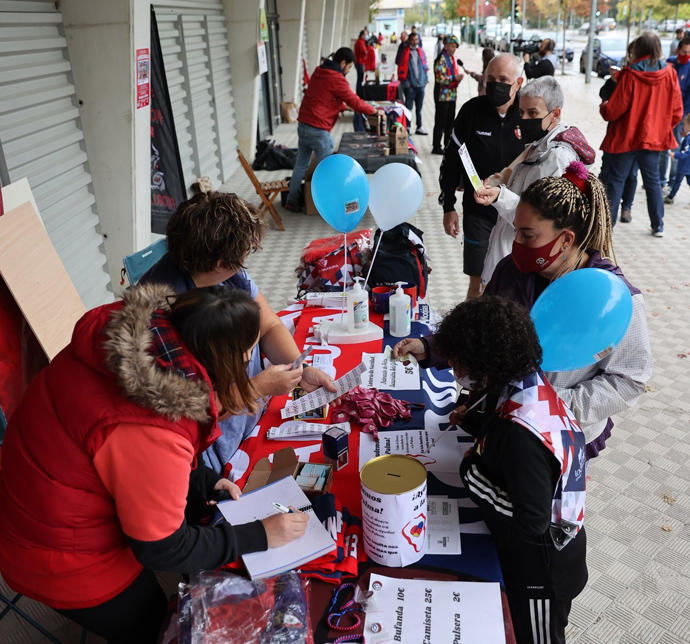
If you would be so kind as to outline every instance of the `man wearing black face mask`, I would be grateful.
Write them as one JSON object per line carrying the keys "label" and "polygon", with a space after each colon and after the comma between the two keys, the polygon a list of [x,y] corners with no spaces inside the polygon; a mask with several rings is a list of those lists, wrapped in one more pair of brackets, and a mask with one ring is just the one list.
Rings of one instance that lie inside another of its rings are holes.
{"label": "man wearing black face mask", "polygon": [[444,211],[444,227],[446,234],[456,238],[459,232],[459,217],[455,208],[456,190],[465,188],[463,198],[463,269],[470,281],[467,298],[480,296],[480,279],[491,231],[496,222],[497,214],[494,206],[479,204],[475,201],[471,184],[459,157],[459,146],[464,143],[480,177],[486,178],[505,167],[522,152],[523,148],[518,128],[519,114],[516,98],[522,82],[518,60],[510,54],[500,54],[492,59],[486,70],[486,95],[472,98],[462,106],[455,120],[451,139],[445,150],[439,177],[441,192],[439,199]]}
{"label": "man wearing black face mask", "polygon": [[520,128],[522,140],[526,147],[517,164],[511,169],[507,168],[497,177],[485,182],[484,189],[476,192],[474,198],[477,203],[485,206],[492,205],[498,213],[498,220],[492,231],[481,277],[482,287],[488,283],[498,262],[510,253],[515,234],[513,223],[516,208],[522,192],[537,179],[548,176],[561,176],[572,161],[580,161],[587,165],[593,163],[596,153],[587,143],[581,132],[576,128],[562,124],[560,120],[563,103],[563,93],[558,82],[552,76],[545,76],[530,83],[522,90],[519,98]]}

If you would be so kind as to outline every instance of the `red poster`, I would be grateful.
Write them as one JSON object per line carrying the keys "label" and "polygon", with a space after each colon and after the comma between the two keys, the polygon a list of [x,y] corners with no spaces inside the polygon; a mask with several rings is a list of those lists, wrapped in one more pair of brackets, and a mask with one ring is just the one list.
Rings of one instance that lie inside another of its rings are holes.
{"label": "red poster", "polygon": [[148,48],[136,49],[136,76],[137,98],[136,108],[138,109],[149,105],[150,95],[150,57]]}

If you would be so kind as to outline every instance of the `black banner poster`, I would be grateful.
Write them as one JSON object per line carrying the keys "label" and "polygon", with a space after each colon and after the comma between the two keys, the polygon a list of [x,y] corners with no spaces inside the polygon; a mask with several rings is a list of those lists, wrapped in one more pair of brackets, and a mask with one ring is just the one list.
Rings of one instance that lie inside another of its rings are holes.
{"label": "black banner poster", "polygon": [[151,228],[152,232],[164,234],[169,219],[180,203],[187,199],[182,167],[160,43],[155,12],[152,6],[151,11]]}

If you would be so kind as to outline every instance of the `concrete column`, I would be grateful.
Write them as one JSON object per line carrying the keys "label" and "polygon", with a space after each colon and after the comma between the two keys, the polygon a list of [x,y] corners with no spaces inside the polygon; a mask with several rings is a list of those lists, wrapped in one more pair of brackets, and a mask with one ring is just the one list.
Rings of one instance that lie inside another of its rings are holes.
{"label": "concrete column", "polygon": [[336,6],[339,0],[324,0],[325,4],[325,11],[323,33],[320,56],[327,56],[333,52]]}
{"label": "concrete column", "polygon": [[234,101],[235,107],[238,144],[244,155],[249,158],[253,158],[256,144],[256,134],[258,114],[259,94],[261,90],[261,81],[258,69],[257,44],[260,38],[259,9],[265,6],[264,0],[256,2],[247,2],[247,0],[223,0],[223,5],[228,37]]}
{"label": "concrete column", "polygon": [[299,95],[299,90],[302,77],[302,42],[304,31],[304,21],[306,5],[306,0],[277,0],[277,7],[279,16],[280,36],[280,51],[282,71],[282,81],[284,100],[289,101],[295,101]]}
{"label": "concrete column", "polygon": [[61,0],[60,4],[71,61],[81,119],[112,285],[116,293],[121,290],[119,275],[124,256],[149,244],[151,240],[150,225],[150,106],[136,109],[136,49],[150,48],[150,4],[136,0]]}
{"label": "concrete column", "polygon": [[309,0],[306,4],[306,24],[309,60],[307,62],[308,73],[311,74],[319,64],[322,53],[322,43],[324,30],[326,6],[326,0]]}

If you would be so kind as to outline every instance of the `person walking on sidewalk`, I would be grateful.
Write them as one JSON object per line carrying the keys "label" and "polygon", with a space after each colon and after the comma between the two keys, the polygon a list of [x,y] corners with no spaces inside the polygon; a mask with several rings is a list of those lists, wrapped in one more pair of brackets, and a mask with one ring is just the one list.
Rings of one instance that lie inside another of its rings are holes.
{"label": "person walking on sidewalk", "polygon": [[344,103],[351,107],[354,111],[372,115],[378,112],[373,106],[359,98],[352,90],[345,77],[353,67],[355,60],[354,52],[346,47],[342,47],[320,65],[313,73],[301,104],[298,116],[298,151],[295,165],[289,186],[288,196],[285,208],[294,212],[300,212],[299,195],[303,178],[309,165],[312,153],[316,155],[316,164],[333,152],[334,142],[330,133],[341,110]]}
{"label": "person walking on sidewalk", "polygon": [[432,154],[443,154],[443,148],[441,148],[441,141],[442,135],[444,147],[448,144],[452,131],[456,105],[457,91],[458,86],[464,76],[460,71],[458,61],[462,67],[462,62],[455,59],[455,53],[459,44],[456,36],[451,35],[444,37],[444,48],[434,62],[435,88],[435,120],[433,134],[433,143]]}
{"label": "person walking on sidewalk", "polygon": [[463,272],[470,277],[467,298],[480,296],[480,280],[491,232],[497,220],[497,210],[492,206],[476,204],[472,185],[459,156],[460,145],[465,144],[480,178],[486,178],[508,166],[525,148],[520,138],[518,98],[520,87],[523,81],[518,59],[510,54],[498,54],[488,65],[486,75],[487,80],[486,95],[475,97],[463,104],[454,122],[451,139],[446,148],[440,170],[439,182],[441,190],[439,201],[443,208],[443,223],[446,234],[456,239],[460,230],[459,217],[455,207],[457,189],[463,189]]}
{"label": "person walking on sidewalk", "polygon": [[490,61],[494,58],[495,54],[494,50],[489,47],[482,49],[482,72],[479,73],[468,70],[463,65],[463,69],[478,83],[478,95],[481,96],[486,94],[486,70]]}
{"label": "person walking on sidewalk", "polygon": [[427,136],[428,132],[422,127],[422,110],[424,98],[425,87],[428,82],[428,66],[426,56],[422,48],[418,44],[418,35],[413,32],[409,36],[405,44],[399,50],[396,62],[398,69],[398,77],[403,87],[405,94],[405,102],[407,109],[411,111],[414,104],[416,113],[416,134]]}
{"label": "person walking on sidewalk", "polygon": [[635,161],[639,164],[647,199],[647,208],[651,226],[651,233],[656,237],[664,237],[664,207],[659,175],[659,156],[661,152],[676,146],[672,129],[683,117],[682,98],[675,71],[663,61],[658,35],[647,31],[636,39],[633,46],[633,63],[621,70],[616,89],[609,100],[601,102],[600,113],[609,124],[600,149],[610,154],[607,183],[607,192],[611,210],[612,225],[615,225],[625,182]]}
{"label": "person walking on sidewalk", "polygon": [[675,157],[677,164],[674,180],[669,193],[663,201],[667,204],[673,204],[676,195],[684,178],[690,186],[690,113],[683,118],[681,133],[682,141],[679,150],[675,152]]}
{"label": "person walking on sidewalk", "polygon": [[[677,74],[683,101],[683,115],[690,113],[690,37],[685,37],[680,40],[676,51],[676,55],[670,57],[667,61],[675,70]],[[662,187],[671,186],[674,182],[676,171],[676,158],[673,154],[675,148],[666,152],[662,152],[660,156],[660,174]],[[680,144],[682,138],[681,133],[682,124],[678,123],[673,131],[674,137],[677,143]],[[669,164],[669,158],[671,159],[670,170],[670,174],[667,181],[667,172]]]}

